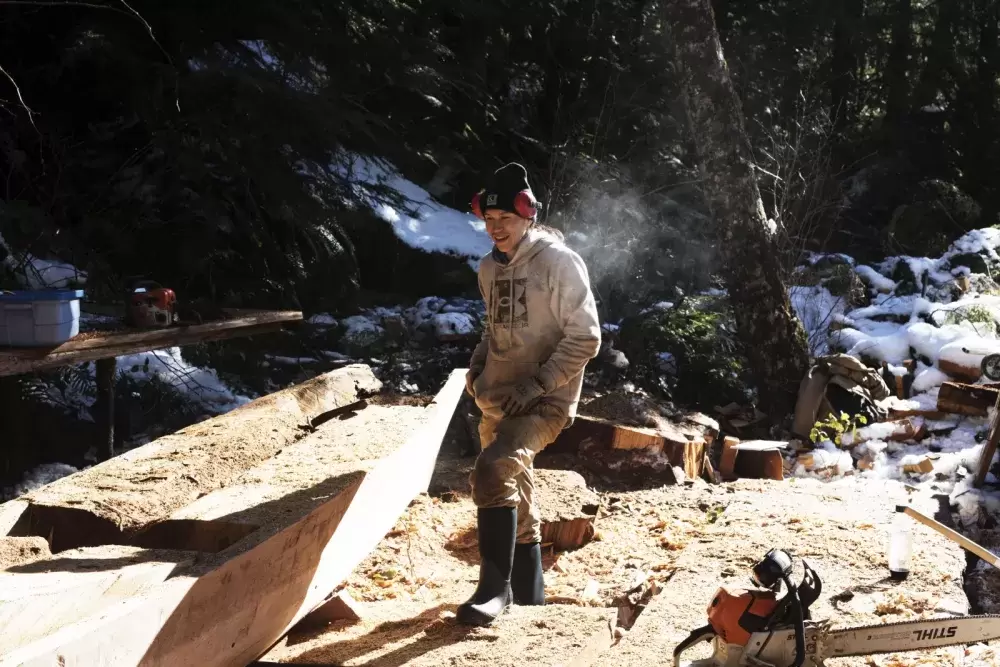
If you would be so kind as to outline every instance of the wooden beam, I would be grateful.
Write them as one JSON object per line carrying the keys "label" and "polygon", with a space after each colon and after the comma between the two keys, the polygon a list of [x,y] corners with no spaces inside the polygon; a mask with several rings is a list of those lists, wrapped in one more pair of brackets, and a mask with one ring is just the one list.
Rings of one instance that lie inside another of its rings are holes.
{"label": "wooden beam", "polygon": [[987,415],[988,408],[993,406],[997,401],[1000,392],[996,386],[986,385],[973,385],[951,382],[946,382],[940,386],[937,402],[937,409],[942,412],[961,414],[969,416],[983,417]]}
{"label": "wooden beam", "polygon": [[[401,447],[377,461],[356,461],[344,464],[342,472],[328,476],[322,486],[308,493],[318,506],[288,525],[278,516],[250,538],[173,575],[162,584],[71,625],[64,626],[48,636],[0,656],[0,667],[19,665],[112,665],[242,667],[260,657],[295,624],[320,605],[391,529],[414,497],[427,488],[440,445],[465,384],[465,369],[454,371],[430,408],[428,420]],[[5,629],[0,625],[0,645],[8,647]]]}
{"label": "wooden beam", "polygon": [[145,527],[167,518],[176,510],[215,489],[223,487],[240,474],[274,455],[277,451],[305,435],[314,418],[357,401],[365,394],[382,388],[369,367],[357,364],[340,368],[306,382],[255,400],[227,413],[186,428],[96,466],[61,479],[21,498],[30,504],[31,535],[53,536],[51,542],[53,553],[74,547],[129,543],[130,537]]}
{"label": "wooden beam", "polygon": [[241,315],[232,319],[196,325],[171,327],[153,330],[103,333],[75,338],[55,348],[0,348],[0,376],[21,374],[73,364],[196,343],[208,342],[275,332],[302,320],[302,313],[297,311],[242,311]]}
{"label": "wooden beam", "polygon": [[987,440],[981,452],[974,480],[974,486],[978,488],[983,484],[989,471],[1000,440],[1000,394],[998,394],[995,405],[997,409],[992,422]]}

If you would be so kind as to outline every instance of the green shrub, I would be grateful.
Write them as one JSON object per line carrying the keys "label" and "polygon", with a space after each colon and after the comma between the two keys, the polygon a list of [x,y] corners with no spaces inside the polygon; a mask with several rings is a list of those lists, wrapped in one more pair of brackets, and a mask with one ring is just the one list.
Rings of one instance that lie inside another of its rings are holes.
{"label": "green shrub", "polygon": [[[651,312],[625,321],[621,333],[622,349],[631,362],[630,371],[631,379],[648,390],[660,392],[683,404],[711,406],[746,400],[746,359],[738,342],[731,312],[726,302],[712,298],[686,299],[679,307],[668,310]],[[660,370],[657,354],[665,352],[673,354],[677,362],[677,373],[672,375]]]}

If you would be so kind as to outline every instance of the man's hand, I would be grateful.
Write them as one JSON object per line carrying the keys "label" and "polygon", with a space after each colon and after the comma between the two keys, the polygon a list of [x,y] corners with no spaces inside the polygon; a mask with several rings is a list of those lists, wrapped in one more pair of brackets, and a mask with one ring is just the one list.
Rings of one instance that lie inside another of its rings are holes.
{"label": "man's hand", "polygon": [[546,392],[537,379],[532,378],[516,384],[511,387],[508,395],[502,403],[501,408],[505,416],[516,416],[522,414],[532,407]]}
{"label": "man's hand", "polygon": [[472,397],[475,398],[474,383],[480,374],[480,372],[475,369],[470,369],[465,376],[466,388],[467,393]]}

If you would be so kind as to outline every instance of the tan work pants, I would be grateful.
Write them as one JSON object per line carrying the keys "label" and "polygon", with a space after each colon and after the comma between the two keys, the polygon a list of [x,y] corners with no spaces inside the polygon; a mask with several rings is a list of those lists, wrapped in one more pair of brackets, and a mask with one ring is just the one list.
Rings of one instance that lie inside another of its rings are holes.
{"label": "tan work pants", "polygon": [[568,421],[564,411],[542,404],[531,414],[495,420],[484,416],[479,427],[482,449],[470,478],[473,500],[478,508],[517,507],[517,544],[529,544],[541,541],[541,515],[534,498],[533,460],[536,454],[554,441]]}

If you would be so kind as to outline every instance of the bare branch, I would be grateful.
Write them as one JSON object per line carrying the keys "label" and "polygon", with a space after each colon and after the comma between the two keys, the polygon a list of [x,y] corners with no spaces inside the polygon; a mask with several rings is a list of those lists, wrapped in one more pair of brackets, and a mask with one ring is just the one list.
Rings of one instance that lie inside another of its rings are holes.
{"label": "bare branch", "polygon": [[85,2],[80,0],[0,0],[0,5],[14,5],[27,6],[50,7],[68,7],[73,6],[110,11],[128,16],[133,16],[129,12],[112,6],[94,3]]}
{"label": "bare branch", "polygon": [[33,116],[35,112],[28,106],[23,96],[20,88],[13,76],[0,65],[0,73],[7,77],[14,88],[18,98],[23,108],[27,111],[29,120],[37,133],[38,129],[35,124]]}

